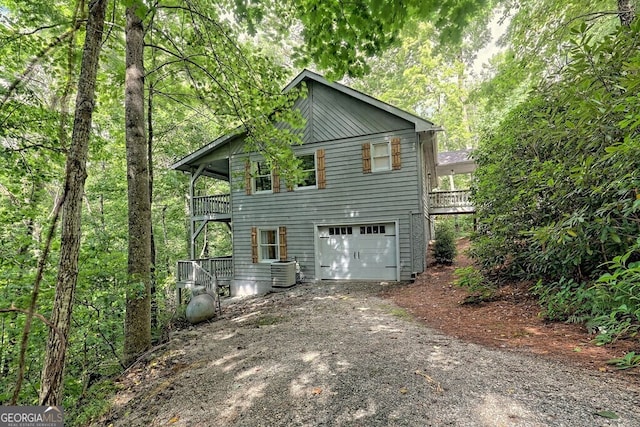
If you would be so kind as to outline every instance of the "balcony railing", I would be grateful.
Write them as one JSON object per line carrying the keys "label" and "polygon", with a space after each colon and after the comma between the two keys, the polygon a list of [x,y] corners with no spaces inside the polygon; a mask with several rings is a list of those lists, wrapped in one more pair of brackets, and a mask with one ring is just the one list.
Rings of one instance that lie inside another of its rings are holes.
{"label": "balcony railing", "polygon": [[225,194],[221,195],[203,196],[193,197],[193,209],[192,216],[205,216],[219,214],[231,214],[230,194]]}
{"label": "balcony railing", "polygon": [[471,191],[469,190],[458,190],[454,191],[437,191],[429,193],[429,213],[433,214],[440,213],[470,213],[475,211],[474,207],[470,199]]}

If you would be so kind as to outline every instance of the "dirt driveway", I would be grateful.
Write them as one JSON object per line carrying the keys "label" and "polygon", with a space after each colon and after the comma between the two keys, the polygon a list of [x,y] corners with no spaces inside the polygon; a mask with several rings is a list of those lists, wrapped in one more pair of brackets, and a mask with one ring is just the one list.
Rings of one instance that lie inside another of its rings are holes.
{"label": "dirt driveway", "polygon": [[235,301],[226,308],[222,318],[175,334],[167,345],[157,350],[122,379],[112,412],[100,425],[128,426],[557,426],[640,426],[640,388],[619,377],[550,360],[536,355],[490,348],[458,340],[429,328],[417,321],[405,310],[379,295],[394,286],[377,283],[324,283],[300,286],[285,292]]}

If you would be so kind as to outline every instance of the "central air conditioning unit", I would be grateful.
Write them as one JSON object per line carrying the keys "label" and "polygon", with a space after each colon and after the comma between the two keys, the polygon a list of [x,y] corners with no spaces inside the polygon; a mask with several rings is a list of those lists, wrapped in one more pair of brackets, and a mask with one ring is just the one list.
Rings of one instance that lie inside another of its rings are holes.
{"label": "central air conditioning unit", "polygon": [[272,287],[280,288],[284,288],[294,286],[296,283],[296,266],[295,261],[279,261],[271,264],[271,277]]}

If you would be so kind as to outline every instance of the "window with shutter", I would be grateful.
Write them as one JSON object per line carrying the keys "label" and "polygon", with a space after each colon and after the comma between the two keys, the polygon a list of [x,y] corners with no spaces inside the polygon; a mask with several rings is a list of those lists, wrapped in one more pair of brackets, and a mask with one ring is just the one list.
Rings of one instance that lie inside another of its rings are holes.
{"label": "window with shutter", "polygon": [[286,243],[286,227],[259,227],[261,228],[252,227],[252,259],[254,263],[268,263],[281,260],[286,260],[287,256]]}
{"label": "window with shutter", "polygon": [[311,153],[313,154],[300,155],[299,158],[301,160],[301,164],[300,168],[303,175],[303,180],[297,187],[316,187],[317,183],[316,162],[316,157],[315,153]]}
{"label": "window with shutter", "polygon": [[252,180],[253,188],[252,188],[254,192],[265,192],[272,191],[273,188],[272,175],[271,171],[265,161],[255,161],[252,166],[253,172]]}

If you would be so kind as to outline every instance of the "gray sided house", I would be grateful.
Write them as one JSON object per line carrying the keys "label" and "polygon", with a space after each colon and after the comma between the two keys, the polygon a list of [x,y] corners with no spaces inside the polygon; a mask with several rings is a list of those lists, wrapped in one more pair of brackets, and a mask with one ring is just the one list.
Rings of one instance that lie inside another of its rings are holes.
{"label": "gray sided house", "polygon": [[[191,260],[178,262],[178,288],[198,284],[208,286],[215,282],[230,286],[231,295],[263,294],[275,287],[287,287],[296,283],[296,260],[306,281],[353,280],[405,281],[426,269],[426,247],[430,238],[429,209],[430,182],[437,179],[436,162],[437,156],[436,133],[440,129],[432,123],[338,83],[329,82],[318,74],[305,70],[286,87],[285,91],[306,82],[307,96],[298,100],[295,105],[306,119],[302,145],[294,147],[294,151],[304,162],[307,179],[304,185],[292,188],[265,168],[259,153],[247,154],[244,150],[242,133],[223,136],[174,164],[172,168],[191,175],[190,210]],[[227,223],[232,239],[232,253],[222,257],[197,259],[202,232],[212,222]],[[202,178],[229,181],[230,194],[209,195],[196,193],[196,182]]]}

